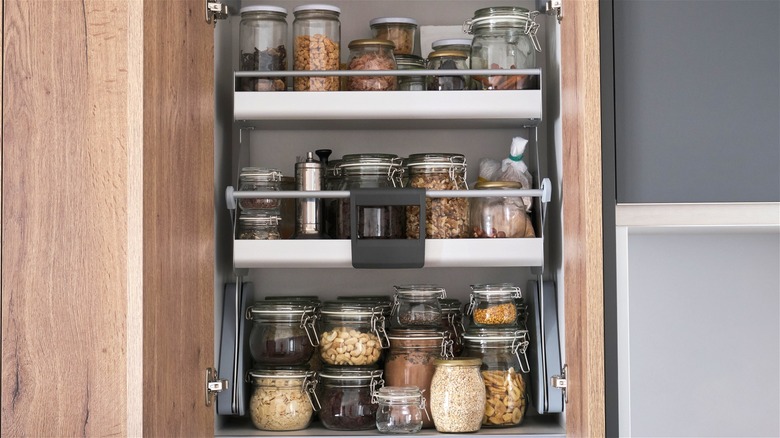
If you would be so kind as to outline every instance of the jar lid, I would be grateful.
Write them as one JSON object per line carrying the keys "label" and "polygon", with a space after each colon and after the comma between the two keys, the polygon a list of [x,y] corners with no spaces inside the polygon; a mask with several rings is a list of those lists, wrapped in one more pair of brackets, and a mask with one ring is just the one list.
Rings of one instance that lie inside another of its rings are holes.
{"label": "jar lid", "polygon": [[319,297],[315,296],[266,296],[263,300],[270,301],[277,301],[304,302],[308,302],[317,304],[321,303]]}
{"label": "jar lid", "polygon": [[405,163],[407,167],[443,167],[466,167],[466,160],[464,154],[450,153],[420,153],[418,154],[411,154]]}
{"label": "jar lid", "polygon": [[468,55],[466,52],[455,50],[440,50],[432,52],[428,55],[428,59],[448,57],[453,58],[460,58],[464,59],[468,57]]}
{"label": "jar lid", "polygon": [[375,367],[339,367],[325,366],[317,375],[323,378],[334,380],[365,379],[381,379],[383,375],[383,371],[378,369]]}
{"label": "jar lid", "polygon": [[283,175],[280,170],[272,168],[250,167],[245,167],[241,169],[239,179],[243,181],[281,181]]}
{"label": "jar lid", "polygon": [[391,41],[383,39],[358,39],[350,42],[347,46],[351,49],[359,47],[374,46],[383,46],[393,48],[395,48],[395,44]]}
{"label": "jar lid", "polygon": [[287,16],[287,9],[278,6],[264,5],[251,5],[249,6],[245,6],[240,8],[240,14],[255,12],[272,12],[281,13]]}
{"label": "jar lid", "polygon": [[423,297],[429,297],[446,298],[446,290],[440,286],[427,284],[414,284],[410,285],[398,285],[394,286],[397,295]]}
{"label": "jar lid", "polygon": [[396,154],[376,153],[360,153],[358,154],[348,154],[343,156],[341,161],[340,168],[343,169],[351,167],[370,166],[397,167],[401,166],[401,160]]}
{"label": "jar lid", "polygon": [[477,366],[479,366],[482,364],[482,360],[480,358],[462,357],[454,357],[456,358],[442,359],[434,359],[434,366],[447,367]]}
{"label": "jar lid", "polygon": [[370,20],[369,25],[372,26],[380,24],[407,24],[417,26],[418,22],[414,19],[405,17],[378,17]]}
{"label": "jar lid", "polygon": [[467,340],[490,341],[513,341],[517,339],[528,337],[528,330],[519,330],[515,328],[498,328],[476,327],[471,326],[462,337]]}
{"label": "jar lid", "polygon": [[522,187],[521,182],[510,181],[478,181],[475,186],[476,189],[521,189]]}
{"label": "jar lid", "polygon": [[301,379],[312,376],[315,374],[306,367],[269,367],[265,368],[259,368],[248,371],[248,377],[252,379]]}
{"label": "jar lid", "polygon": [[358,301],[337,300],[333,301],[327,301],[323,303],[320,312],[321,314],[330,315],[369,315],[381,314],[382,307],[379,303],[371,301]]}
{"label": "jar lid", "polygon": [[397,54],[393,56],[395,56],[396,62],[398,69],[425,69],[425,60],[421,57],[416,55],[406,54]]}
{"label": "jar lid", "polygon": [[317,303],[308,301],[282,300],[271,300],[267,301],[258,301],[247,309],[247,314],[250,320],[267,315],[302,315],[306,313],[314,313],[317,307]]}
{"label": "jar lid", "polygon": [[473,295],[485,296],[490,295],[515,295],[515,298],[521,298],[521,287],[506,283],[500,283],[498,284],[480,284],[470,285]]}
{"label": "jar lid", "polygon": [[409,339],[420,340],[442,340],[446,336],[444,332],[437,329],[423,329],[401,328],[395,328],[388,331],[388,339],[397,340],[405,340]]}
{"label": "jar lid", "polygon": [[434,41],[431,45],[432,49],[435,50],[439,47],[453,45],[457,45],[472,46],[472,38],[451,38],[449,39],[442,39]]}
{"label": "jar lid", "polygon": [[476,28],[485,26],[498,27],[513,27],[524,24],[529,21],[533,23],[533,18],[536,14],[525,8],[510,6],[499,6],[495,7],[488,7],[479,9],[475,11],[474,16],[470,21],[471,27]]}
{"label": "jar lid", "polygon": [[440,298],[439,301],[442,311],[462,311],[462,303],[458,299],[450,298]]}
{"label": "jar lid", "polygon": [[262,212],[250,211],[243,211],[239,217],[239,223],[245,225],[254,225],[258,226],[262,225],[267,226],[277,226],[280,220],[280,216],[266,213]]}
{"label": "jar lid", "polygon": [[294,8],[293,11],[294,14],[299,12],[306,11],[312,11],[316,10],[336,12],[338,14],[340,14],[341,10],[340,8],[332,5],[322,4],[307,4],[305,5],[301,5]]}
{"label": "jar lid", "polygon": [[415,386],[386,386],[381,388],[376,392],[375,396],[379,401],[396,402],[410,402],[419,403],[422,398],[422,393],[419,387]]}

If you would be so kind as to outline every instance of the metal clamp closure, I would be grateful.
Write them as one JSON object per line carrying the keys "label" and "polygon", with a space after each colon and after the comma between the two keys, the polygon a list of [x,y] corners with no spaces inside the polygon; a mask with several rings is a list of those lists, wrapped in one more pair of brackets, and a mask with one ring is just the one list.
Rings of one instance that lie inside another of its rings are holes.
{"label": "metal clamp closure", "polygon": [[530,343],[528,337],[528,333],[525,331],[515,331],[515,338],[512,344],[512,351],[516,356],[520,364],[521,371],[524,373],[530,373],[530,366],[526,351]]}
{"label": "metal clamp closure", "polygon": [[475,309],[475,305],[476,301],[474,294],[470,294],[469,304],[467,305],[466,310],[466,314],[468,315],[472,315]]}
{"label": "metal clamp closure", "polygon": [[315,372],[311,371],[307,373],[302,385],[302,391],[306,393],[308,397],[310,403],[312,407],[315,412],[321,410],[321,404],[317,396],[316,388],[318,381],[317,377]]}
{"label": "metal clamp closure", "polygon": [[381,308],[377,307],[373,313],[371,319],[371,328],[374,333],[378,338],[380,343],[380,348],[384,349],[389,348],[390,344],[385,327],[385,317],[381,313]]}
{"label": "metal clamp closure", "polygon": [[315,347],[319,346],[319,335],[316,329],[316,321],[318,318],[317,314],[315,313],[315,309],[311,307],[307,307],[302,314],[301,318],[300,327],[304,329],[311,345]]}
{"label": "metal clamp closure", "polygon": [[425,395],[424,397],[423,393],[426,389],[420,389],[420,407],[425,413],[429,421],[432,421],[432,419],[428,411],[427,411]]}
{"label": "metal clamp closure", "polygon": [[379,388],[383,387],[385,382],[382,378],[383,374],[383,370],[374,370],[371,374],[370,388],[371,398],[371,404],[378,404],[377,392]]}
{"label": "metal clamp closure", "polygon": [[454,340],[450,339],[445,335],[442,337],[441,352],[441,356],[443,359],[452,358],[454,357],[453,347],[454,343]]}

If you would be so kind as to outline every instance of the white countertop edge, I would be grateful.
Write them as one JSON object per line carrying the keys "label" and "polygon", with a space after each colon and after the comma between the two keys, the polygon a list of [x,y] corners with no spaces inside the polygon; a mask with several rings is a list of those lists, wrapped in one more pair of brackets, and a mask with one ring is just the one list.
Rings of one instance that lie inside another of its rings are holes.
{"label": "white countertop edge", "polygon": [[726,226],[749,227],[780,227],[780,202],[768,202],[764,203],[686,203],[664,204],[616,204],[616,226],[635,227],[649,227]]}

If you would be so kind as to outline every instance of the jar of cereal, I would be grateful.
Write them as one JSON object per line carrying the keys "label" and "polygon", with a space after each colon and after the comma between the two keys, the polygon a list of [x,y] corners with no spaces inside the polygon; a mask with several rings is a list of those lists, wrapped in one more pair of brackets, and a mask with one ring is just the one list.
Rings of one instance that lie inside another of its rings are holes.
{"label": "jar of cereal", "polygon": [[[293,45],[294,55],[294,71],[301,71],[316,70],[323,71],[338,71],[340,66],[340,42],[341,30],[339,18],[341,11],[339,7],[323,4],[309,4],[296,7],[293,11],[295,19],[293,23],[294,37]],[[303,76],[294,78],[294,91],[339,91],[339,78],[335,76],[323,77],[309,77]]]}
{"label": "jar of cereal", "polygon": [[[410,155],[406,161],[406,166],[409,173],[409,187],[433,190],[466,190],[466,160],[464,155],[451,153],[422,153]],[[468,198],[436,198],[426,197],[426,238],[460,238],[468,236],[469,218]],[[419,220],[420,208],[410,205],[407,209],[406,224],[407,238],[418,239],[420,230]]]}
{"label": "jar of cereal", "polygon": [[313,372],[298,368],[279,369],[273,368],[263,368],[250,371],[247,378],[252,382],[253,390],[249,407],[249,412],[252,422],[257,429],[269,431],[288,431],[305,429],[310,424],[313,413],[320,407],[315,391],[317,381]]}

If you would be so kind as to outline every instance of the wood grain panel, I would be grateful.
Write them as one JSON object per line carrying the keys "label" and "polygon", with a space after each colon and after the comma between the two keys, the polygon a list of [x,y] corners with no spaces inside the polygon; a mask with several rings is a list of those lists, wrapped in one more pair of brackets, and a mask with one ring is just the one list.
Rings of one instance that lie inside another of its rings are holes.
{"label": "wood grain panel", "polygon": [[563,238],[566,328],[566,360],[568,364],[568,403],[566,407],[567,434],[571,436],[598,437],[605,435],[604,396],[603,266],[601,176],[601,145],[599,43],[599,5],[597,0],[563,0],[564,17],[561,26],[561,54],[563,169],[562,206],[564,213]]}
{"label": "wood grain panel", "polygon": [[67,2],[9,0],[4,2],[3,30],[2,261],[2,436],[27,436],[126,435],[126,358],[125,345],[127,209],[127,3],[116,1],[90,0]]}
{"label": "wood grain panel", "polygon": [[213,435],[213,410],[204,406],[204,373],[206,368],[214,365],[214,189],[214,99],[213,28],[204,22],[204,2],[200,0],[156,1],[144,1],[144,131],[144,195],[144,304],[144,402],[144,435],[169,437]]}

